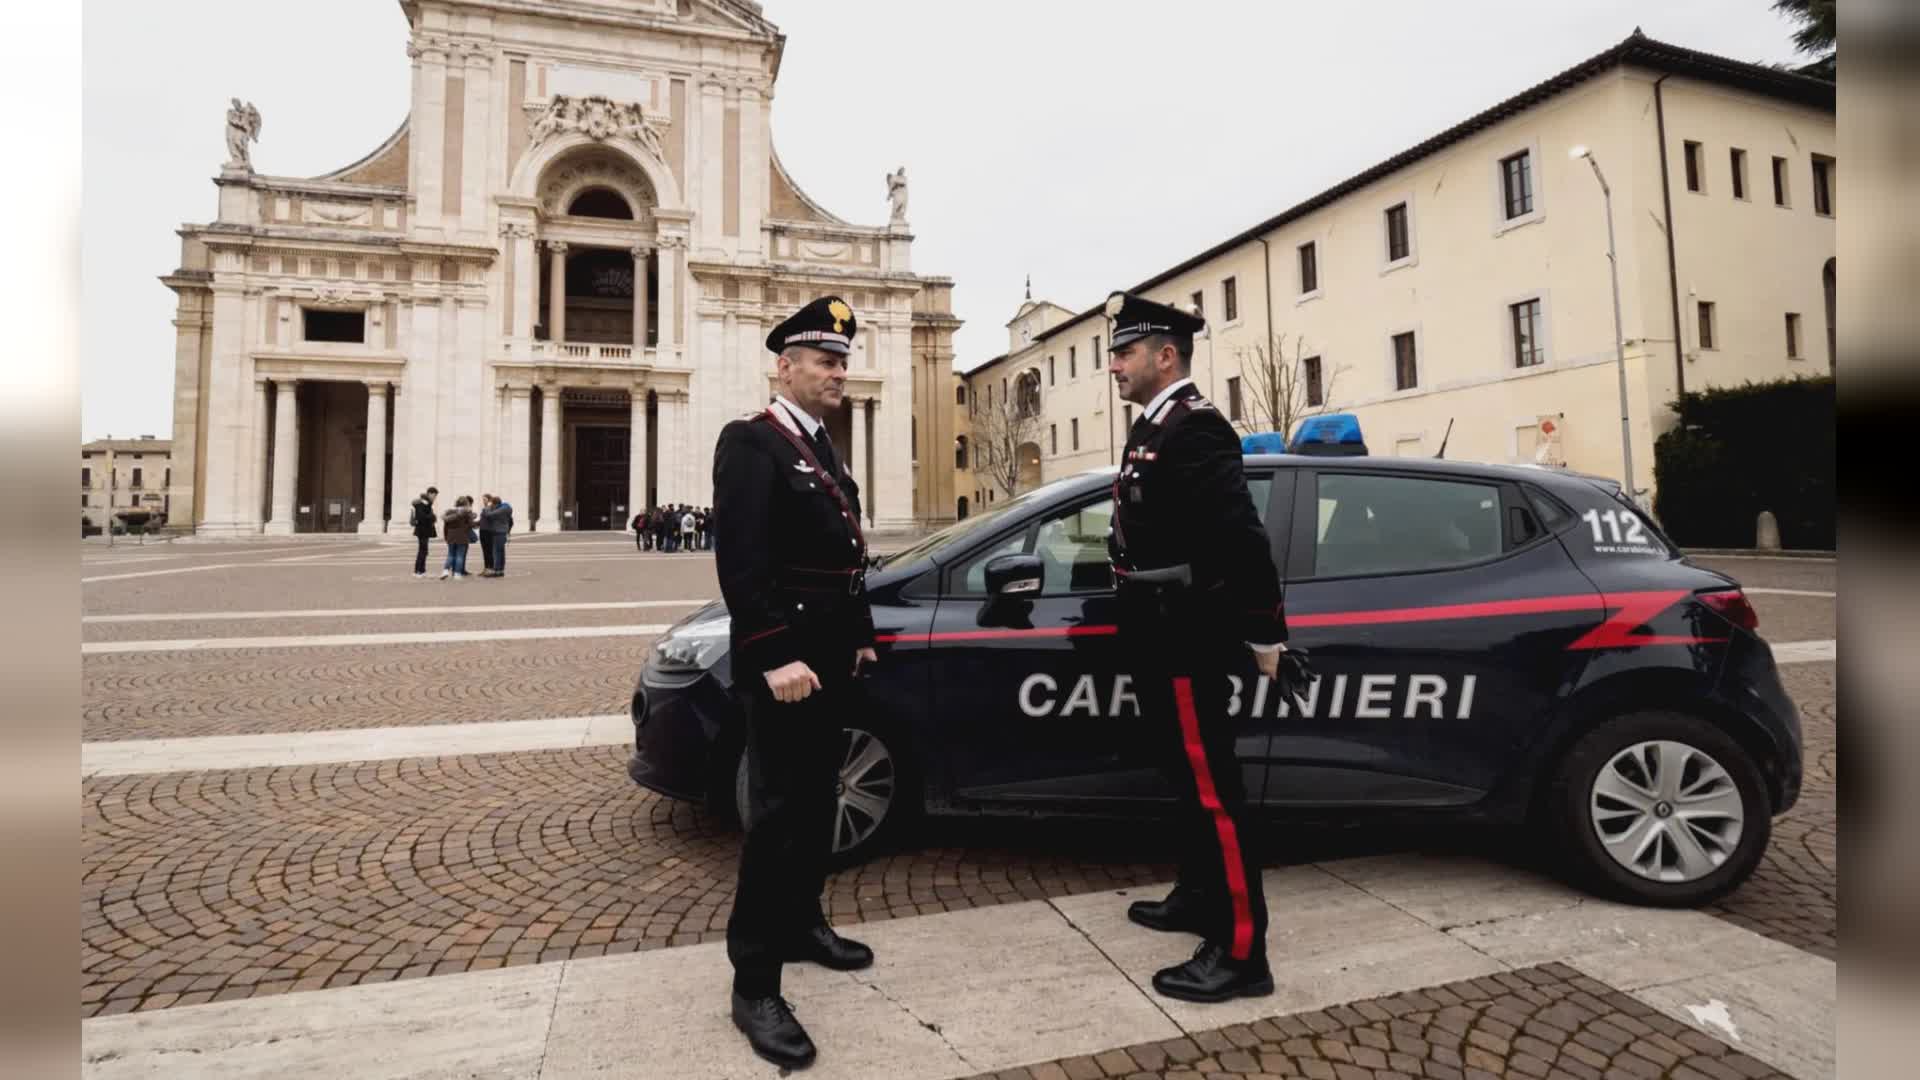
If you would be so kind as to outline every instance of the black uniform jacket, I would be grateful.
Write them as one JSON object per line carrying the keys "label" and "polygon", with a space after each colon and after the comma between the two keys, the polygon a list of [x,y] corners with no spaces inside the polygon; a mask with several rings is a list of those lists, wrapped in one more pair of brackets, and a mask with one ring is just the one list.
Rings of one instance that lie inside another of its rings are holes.
{"label": "black uniform jacket", "polygon": [[1114,486],[1116,512],[1108,546],[1123,588],[1129,572],[1189,565],[1192,576],[1190,609],[1209,625],[1189,628],[1211,638],[1269,644],[1287,639],[1277,570],[1270,555],[1268,536],[1249,497],[1239,438],[1229,422],[1191,384],[1178,388],[1154,416],[1142,415],[1132,426]]}
{"label": "black uniform jacket", "polygon": [[762,413],[726,424],[718,439],[714,462],[715,558],[722,594],[731,617],[730,637],[737,672],[744,676],[768,671],[795,660],[807,660],[823,680],[852,665],[852,650],[873,644],[874,629],[862,580],[866,551],[857,523],[861,511],[858,486],[842,465],[834,480],[846,502],[846,510],[800,451],[777,428],[783,421]]}

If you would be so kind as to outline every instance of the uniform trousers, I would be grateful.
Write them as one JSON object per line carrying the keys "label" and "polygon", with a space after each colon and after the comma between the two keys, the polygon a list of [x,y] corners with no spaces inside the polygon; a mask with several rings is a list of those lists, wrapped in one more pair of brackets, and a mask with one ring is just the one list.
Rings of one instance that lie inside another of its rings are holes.
{"label": "uniform trousers", "polygon": [[844,726],[854,689],[848,674],[854,651],[851,646],[828,657],[807,658],[823,686],[798,703],[778,703],[758,672],[748,678],[742,690],[746,708],[750,827],[743,848],[733,910],[727,926],[728,956],[734,968],[734,989],[748,998],[778,994],[783,954],[812,928],[826,924],[819,902],[828,866],[837,802],[836,787],[846,751]]}
{"label": "uniform trousers", "polygon": [[1226,714],[1230,691],[1227,663],[1245,644],[1194,636],[1189,623],[1122,619],[1122,639],[1145,727],[1145,743],[1177,800],[1172,821],[1179,853],[1177,891],[1195,895],[1204,913],[1204,939],[1227,950],[1232,959],[1264,958],[1268,917],[1261,877],[1261,861],[1250,829],[1242,770],[1235,751],[1237,721]]}

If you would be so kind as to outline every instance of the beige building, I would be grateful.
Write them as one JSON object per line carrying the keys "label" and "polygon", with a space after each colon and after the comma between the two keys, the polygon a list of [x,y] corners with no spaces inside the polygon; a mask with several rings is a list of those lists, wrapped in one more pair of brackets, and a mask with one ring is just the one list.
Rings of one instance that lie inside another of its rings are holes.
{"label": "beige building", "polygon": [[775,363],[763,346],[767,329],[808,300],[830,291],[848,298],[861,319],[846,408],[828,426],[862,484],[875,525],[907,524],[950,503],[914,494],[914,381],[943,388],[951,356],[950,281],[913,273],[905,171],[885,176],[890,221],[855,225],[810,201],[778,161],[768,121],[785,39],[750,0],[420,0],[403,4],[414,74],[409,118],[366,158],[317,178],[265,176],[250,165],[261,117],[238,99],[229,111],[216,221],[182,227],[181,266],[163,280],[178,293],[173,492],[184,516],[205,532],[381,531],[429,483],[448,494],[504,494],[535,529],[618,528],[644,504],[711,502],[711,451],[721,425],[768,402]]}
{"label": "beige building", "polygon": [[[1256,349],[1276,340],[1302,404],[1357,413],[1374,455],[1434,455],[1453,421],[1448,458],[1553,464],[1619,478],[1623,465],[1607,223],[1601,188],[1587,160],[1570,158],[1571,147],[1587,146],[1612,188],[1635,487],[1652,489],[1653,440],[1674,422],[1668,405],[1679,391],[1832,371],[1836,187],[1834,85],[1635,37],[1131,288],[1158,301],[1202,308],[1210,328],[1197,342],[1193,378],[1245,431],[1264,430]],[[1132,419],[1102,375],[1103,296],[1080,314],[1030,301],[1015,317],[1009,351],[966,375],[980,405],[1028,380],[1039,389],[1036,438],[1041,479],[1109,464]],[[969,486],[984,495],[992,482],[976,470]]]}
{"label": "beige building", "polygon": [[81,445],[80,499],[83,528],[107,529],[116,521],[113,514],[139,510],[171,515],[170,487],[172,479],[171,441],[146,435],[133,439],[104,438]]}

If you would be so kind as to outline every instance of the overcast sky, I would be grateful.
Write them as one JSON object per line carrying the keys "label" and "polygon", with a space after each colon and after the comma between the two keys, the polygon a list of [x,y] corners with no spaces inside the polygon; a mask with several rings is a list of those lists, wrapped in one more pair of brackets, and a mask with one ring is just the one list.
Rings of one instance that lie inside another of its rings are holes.
{"label": "overcast sky", "polygon": [[[908,167],[915,271],[955,278],[958,366],[970,367],[1005,349],[1005,329],[1031,273],[1034,295],[1078,311],[1616,43],[1638,26],[1660,40],[1741,59],[1791,59],[1790,28],[1763,0],[1503,0],[1316,3],[1228,0],[765,0],[765,13],[788,37],[773,109],[774,146],[801,187],[827,210],[858,224],[886,221],[885,172]],[[253,164],[264,174],[315,176],[360,158],[392,132],[408,111],[407,23],[395,0],[88,0],[84,10],[83,436],[171,435],[174,295],[156,279],[178,265],[178,225],[213,218],[227,98],[253,100],[264,118]]]}

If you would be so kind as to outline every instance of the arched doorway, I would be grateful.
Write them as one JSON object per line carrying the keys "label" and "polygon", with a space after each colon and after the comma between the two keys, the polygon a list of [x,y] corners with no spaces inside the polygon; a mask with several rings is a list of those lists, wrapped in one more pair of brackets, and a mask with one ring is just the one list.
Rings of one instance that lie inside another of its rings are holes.
{"label": "arched doorway", "polygon": [[969,500],[968,496],[962,495],[957,498],[957,520],[963,520],[967,518],[969,513]]}
{"label": "arched doorway", "polygon": [[1041,483],[1041,454],[1036,442],[1024,442],[1017,449],[1018,473],[1017,488],[1023,493],[1039,487]]}
{"label": "arched doorway", "polygon": [[1829,258],[1823,268],[1823,284],[1826,326],[1826,335],[1830,372],[1836,370],[1837,358],[1836,333],[1836,258]]}

